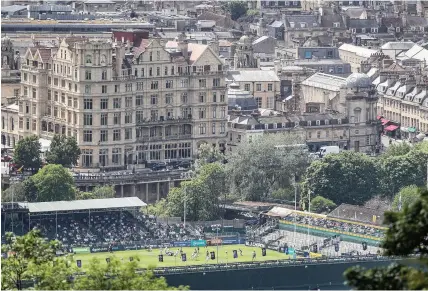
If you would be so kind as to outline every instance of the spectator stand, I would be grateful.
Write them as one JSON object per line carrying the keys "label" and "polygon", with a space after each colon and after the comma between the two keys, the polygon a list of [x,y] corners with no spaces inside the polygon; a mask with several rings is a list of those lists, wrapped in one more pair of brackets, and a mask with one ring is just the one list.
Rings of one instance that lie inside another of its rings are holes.
{"label": "spectator stand", "polygon": [[20,203],[16,202],[11,202],[7,203],[1,203],[1,223],[2,223],[1,227],[2,243],[6,232],[12,232],[16,234],[21,235],[25,234],[28,230],[28,223],[26,223],[29,213],[29,207],[27,202]]}
{"label": "spectator stand", "polygon": [[362,223],[367,224],[373,225],[373,227],[382,225],[384,217],[383,213],[377,209],[360,206],[345,204],[341,204],[327,215],[328,218],[333,219],[338,219],[348,221],[354,221]]}
{"label": "spectator stand", "polygon": [[86,245],[97,242],[105,235],[103,230],[97,229],[96,223],[102,215],[107,214],[117,219],[127,215],[137,216],[139,213],[140,208],[147,205],[137,197],[128,197],[124,198],[95,199],[85,200],[63,201],[48,202],[28,203],[28,229],[38,228],[44,235],[50,239],[58,239],[65,245]]}

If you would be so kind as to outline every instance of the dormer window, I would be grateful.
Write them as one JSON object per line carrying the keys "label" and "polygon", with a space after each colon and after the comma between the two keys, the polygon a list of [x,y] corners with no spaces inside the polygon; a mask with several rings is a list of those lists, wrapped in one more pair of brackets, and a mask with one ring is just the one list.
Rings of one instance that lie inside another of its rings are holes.
{"label": "dormer window", "polygon": [[396,27],[395,31],[396,29],[396,32],[400,32],[400,27]]}
{"label": "dormer window", "polygon": [[295,121],[295,127],[298,127],[299,126],[299,122],[297,121]]}
{"label": "dormer window", "polygon": [[329,120],[325,120],[325,125],[329,125]]}
{"label": "dormer window", "polygon": [[307,121],[307,125],[309,126],[313,125],[311,123],[311,121]]}
{"label": "dormer window", "polygon": [[371,28],[371,32],[373,33],[377,33],[378,32],[378,28]]}
{"label": "dormer window", "polygon": [[316,120],[316,125],[319,126],[320,124],[320,120]]}
{"label": "dormer window", "polygon": [[362,33],[366,33],[366,28],[362,28]]}
{"label": "dormer window", "polygon": [[313,23],[313,27],[317,27],[317,23]]}
{"label": "dormer window", "polygon": [[307,23],[302,23],[304,22],[300,23],[301,28],[303,28],[307,27]]}
{"label": "dormer window", "polygon": [[338,124],[342,124],[342,120],[341,119],[337,119]]}
{"label": "dormer window", "polygon": [[333,27],[335,28],[339,28],[340,27],[340,23],[339,22],[335,22],[334,24],[333,22]]}
{"label": "dormer window", "polygon": [[290,22],[290,27],[293,28],[295,27],[295,23],[294,22]]}

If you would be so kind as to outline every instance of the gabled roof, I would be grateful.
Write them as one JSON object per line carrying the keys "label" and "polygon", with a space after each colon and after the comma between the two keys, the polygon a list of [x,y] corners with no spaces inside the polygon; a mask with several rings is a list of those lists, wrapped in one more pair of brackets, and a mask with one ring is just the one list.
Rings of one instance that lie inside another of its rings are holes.
{"label": "gabled roof", "polygon": [[276,21],[274,21],[270,24],[269,25],[269,26],[277,28],[283,27],[284,26],[283,22],[275,20]]}
{"label": "gabled roof", "polygon": [[361,16],[366,10],[364,8],[356,7],[351,7],[346,10],[345,13],[347,15],[352,19],[359,19]]}
{"label": "gabled roof", "polygon": [[52,56],[52,52],[50,48],[39,48],[37,51],[37,52],[39,55],[42,62],[44,63],[48,62],[51,58]]}
{"label": "gabled roof", "polygon": [[197,61],[208,48],[208,45],[203,45],[199,44],[189,43],[188,45],[188,49],[191,54],[190,57],[190,61],[193,63]]}

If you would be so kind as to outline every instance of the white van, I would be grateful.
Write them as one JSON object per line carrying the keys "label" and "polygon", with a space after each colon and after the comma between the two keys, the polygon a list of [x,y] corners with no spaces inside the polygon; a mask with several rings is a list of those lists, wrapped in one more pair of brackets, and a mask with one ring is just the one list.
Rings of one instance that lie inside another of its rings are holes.
{"label": "white van", "polygon": [[339,146],[323,146],[322,148],[321,146],[319,153],[318,151],[319,156],[323,157],[328,154],[333,153],[335,154],[340,153],[340,149]]}

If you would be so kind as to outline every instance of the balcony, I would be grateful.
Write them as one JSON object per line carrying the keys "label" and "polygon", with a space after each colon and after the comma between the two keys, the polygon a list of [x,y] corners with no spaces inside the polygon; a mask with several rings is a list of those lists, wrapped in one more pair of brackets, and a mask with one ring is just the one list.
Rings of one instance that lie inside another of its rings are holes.
{"label": "balcony", "polygon": [[129,75],[125,76],[116,76],[112,78],[114,82],[115,81],[126,81],[135,80],[136,78],[136,76],[132,75]]}
{"label": "balcony", "polygon": [[149,142],[164,141],[177,140],[181,140],[188,139],[192,138],[192,134],[171,134],[173,135],[154,136],[144,135],[140,137],[137,137],[137,142],[142,142],[140,143]]}
{"label": "balcony", "polygon": [[190,116],[187,118],[183,118],[179,117],[175,118],[165,118],[162,116],[158,119],[144,119],[136,122],[137,126],[141,126],[160,125],[175,124],[179,124],[192,123],[192,117]]}
{"label": "balcony", "polygon": [[27,70],[33,72],[47,71],[46,70],[48,69],[38,67],[36,66],[27,65],[23,64],[22,66],[21,64],[21,69],[23,70]]}

